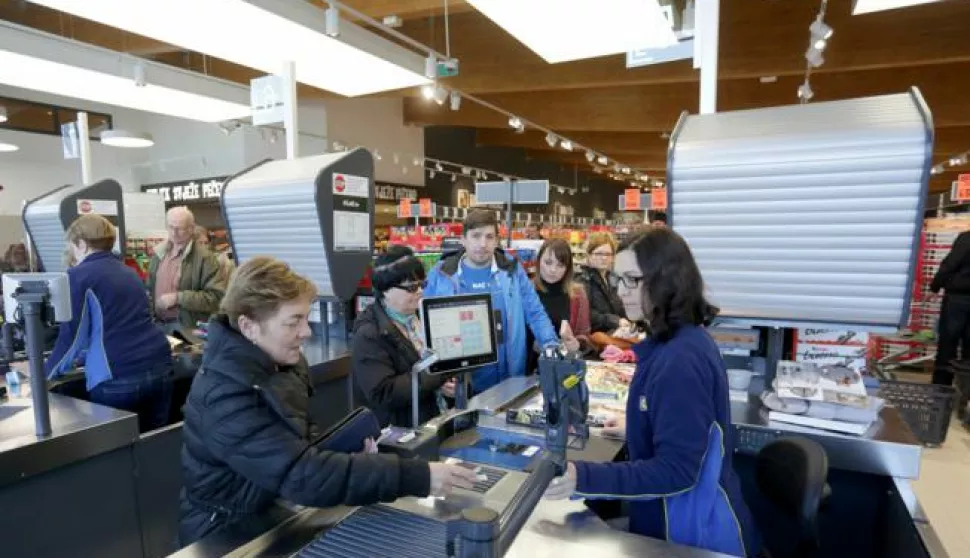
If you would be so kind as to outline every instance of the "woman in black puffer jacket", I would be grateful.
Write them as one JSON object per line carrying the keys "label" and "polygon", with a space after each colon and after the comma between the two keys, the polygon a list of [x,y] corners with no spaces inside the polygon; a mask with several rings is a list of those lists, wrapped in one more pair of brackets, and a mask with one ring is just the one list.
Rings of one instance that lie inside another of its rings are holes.
{"label": "woman in black puffer jacket", "polygon": [[365,505],[411,495],[444,494],[455,486],[471,488],[475,474],[460,467],[387,455],[347,454],[319,450],[312,444],[319,434],[308,414],[310,387],[301,345],[309,337],[308,314],[317,291],[311,282],[291,271],[287,265],[270,257],[253,258],[236,271],[222,304],[223,313],[212,320],[202,366],[194,381],[184,410],[183,481],[181,496],[180,542],[184,546],[221,529],[256,521],[272,511],[277,498],[305,506]]}

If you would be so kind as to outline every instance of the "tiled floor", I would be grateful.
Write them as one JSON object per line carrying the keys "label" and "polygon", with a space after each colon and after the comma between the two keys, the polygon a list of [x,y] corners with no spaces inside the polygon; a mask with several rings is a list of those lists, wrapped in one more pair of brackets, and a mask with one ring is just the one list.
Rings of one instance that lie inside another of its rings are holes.
{"label": "tiled floor", "polygon": [[930,522],[951,558],[970,557],[970,510],[966,503],[970,501],[970,434],[954,416],[945,444],[940,448],[924,450],[920,478],[913,485],[918,498]]}

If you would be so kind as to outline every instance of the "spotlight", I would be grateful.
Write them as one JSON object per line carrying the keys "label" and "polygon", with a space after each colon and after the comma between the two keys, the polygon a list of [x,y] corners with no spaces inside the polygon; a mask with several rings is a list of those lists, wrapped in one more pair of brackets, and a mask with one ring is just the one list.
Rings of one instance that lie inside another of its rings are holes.
{"label": "spotlight", "polygon": [[331,6],[325,10],[325,34],[330,37],[335,37],[339,36],[339,12],[337,8],[333,6]]}
{"label": "spotlight", "polygon": [[435,86],[431,84],[426,84],[420,87],[423,98],[427,100],[432,100],[435,96]]}
{"label": "spotlight", "polygon": [[833,35],[834,31],[831,26],[830,26],[823,21],[821,15],[819,15],[809,28],[811,34],[813,38],[824,40],[828,40]]}
{"label": "spotlight", "polygon": [[429,54],[425,62],[425,77],[433,80],[437,78],[437,62],[434,54]]}
{"label": "spotlight", "polygon": [[466,176],[471,174],[471,171],[469,167],[462,167],[461,170],[462,174],[466,175]]}
{"label": "spotlight", "polygon": [[566,139],[564,139],[560,142],[560,146],[565,150],[568,151],[572,151],[573,149],[573,145],[571,141]]}
{"label": "spotlight", "polygon": [[443,105],[445,101],[448,97],[448,91],[444,88],[440,86],[436,86],[434,89],[433,94],[434,101],[439,105]]}
{"label": "spotlight", "polygon": [[594,160],[596,156],[595,155],[591,150],[587,150],[585,157],[587,161],[587,162],[592,163]]}
{"label": "spotlight", "polygon": [[453,90],[450,94],[450,107],[452,111],[457,111],[460,109],[461,101],[461,94],[457,91]]}
{"label": "spotlight", "polygon": [[958,166],[960,163],[960,158],[958,157],[952,157],[954,158],[950,158],[948,162],[949,166],[953,167],[954,166]]}
{"label": "spotlight", "polygon": [[444,169],[443,168],[439,161],[438,163],[435,164],[435,170],[439,172],[440,172]]}
{"label": "spotlight", "polygon": [[420,166],[422,163],[422,159],[419,157],[414,157],[412,161],[413,165],[416,166]]}
{"label": "spotlight", "polygon": [[147,84],[144,64],[141,62],[137,62],[134,67],[134,80],[136,87],[145,87]]}
{"label": "spotlight", "polygon": [[434,170],[433,169],[429,169],[429,177],[430,179],[434,179],[436,174]]}
{"label": "spotlight", "polygon": [[457,178],[458,177],[454,174],[452,174],[451,177],[451,182],[456,182]]}
{"label": "spotlight", "polygon": [[597,164],[604,166],[608,165],[608,159],[606,156],[600,155],[597,160]]}
{"label": "spotlight", "polygon": [[816,39],[813,44],[813,47],[817,50],[822,51],[827,45],[827,41],[824,39]]}
{"label": "spotlight", "polygon": [[379,161],[380,160],[382,160],[382,157],[379,151],[375,149],[374,154],[374,158]]}
{"label": "spotlight", "polygon": [[811,88],[809,82],[806,80],[798,89],[797,93],[798,97],[806,102],[810,100],[814,97],[814,93]]}
{"label": "spotlight", "polygon": [[557,144],[558,140],[557,136],[551,132],[550,132],[546,134],[545,140],[549,147],[553,147]]}
{"label": "spotlight", "polygon": [[525,125],[522,120],[518,117],[513,115],[509,118],[508,122],[509,126],[516,130],[516,131],[520,133],[524,131]]}
{"label": "spotlight", "polygon": [[815,68],[819,67],[824,64],[824,58],[821,51],[813,45],[806,51],[805,56],[806,60],[808,61],[809,65]]}
{"label": "spotlight", "polygon": [[631,169],[628,167],[623,167],[620,171],[624,174],[631,174]]}
{"label": "spotlight", "polygon": [[932,166],[931,173],[933,175],[938,175],[943,173],[945,169],[942,165],[937,165],[933,167]]}

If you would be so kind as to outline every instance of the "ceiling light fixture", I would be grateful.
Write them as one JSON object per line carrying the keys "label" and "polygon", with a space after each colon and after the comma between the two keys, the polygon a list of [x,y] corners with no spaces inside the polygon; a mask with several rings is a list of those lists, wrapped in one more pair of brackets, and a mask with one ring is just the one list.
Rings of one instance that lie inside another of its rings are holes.
{"label": "ceiling light fixture", "polygon": [[442,172],[443,170],[443,168],[439,161],[438,163],[435,164],[435,168],[438,172]]}
{"label": "ceiling light fixture", "polygon": [[605,155],[600,155],[597,159],[597,163],[600,165],[604,166],[608,165],[608,159]]}
{"label": "ceiling light fixture", "polygon": [[456,91],[457,90],[452,90],[450,94],[450,107],[452,111],[458,111],[460,108],[462,98],[460,92]]}
{"label": "ceiling light fixture", "polygon": [[664,47],[678,43],[671,24],[657,0],[611,0],[609,8],[604,10],[602,0],[573,0],[568,9],[563,9],[561,0],[531,0],[527,2],[513,2],[506,0],[467,0],[472,6],[549,63],[556,63],[628,52],[637,49]]}
{"label": "ceiling light fixture", "polygon": [[425,68],[424,73],[425,77],[432,80],[437,78],[437,62],[436,58],[434,54],[430,54],[425,60]]}
{"label": "ceiling light fixture", "polygon": [[0,142],[0,153],[9,152],[15,152],[19,150],[19,146],[12,144],[4,142]]}
{"label": "ceiling light fixture", "polygon": [[931,172],[932,175],[937,175],[942,174],[945,170],[943,166],[941,165],[936,165],[932,167]]}
{"label": "ceiling light fixture", "polygon": [[8,117],[6,108],[4,107],[0,107],[0,123],[4,123],[8,121]]}
{"label": "ceiling light fixture", "polygon": [[[138,60],[109,50],[5,22],[0,20],[0,83],[16,87],[100,103],[205,122],[218,122],[249,116],[249,88],[158,63]],[[151,76],[151,83],[138,88],[131,78],[135,64],[143,64]]]}
{"label": "ceiling light fixture", "polygon": [[805,53],[805,58],[810,66],[814,68],[818,68],[824,64],[824,58],[821,50],[812,45]]}
{"label": "ceiling light fixture", "polygon": [[328,37],[335,38],[340,35],[340,19],[339,10],[334,6],[332,5],[325,10],[325,33]]}
{"label": "ceiling light fixture", "polygon": [[508,122],[509,126],[516,130],[516,132],[520,133],[524,132],[525,128],[524,122],[518,117],[514,115],[510,117]]}
{"label": "ceiling light fixture", "polygon": [[545,135],[545,140],[549,147],[555,147],[558,142],[557,136],[551,132],[550,132]]}
{"label": "ceiling light fixture", "polygon": [[565,150],[566,151],[570,151],[570,153],[573,149],[573,144],[570,140],[566,139],[562,139],[560,143],[561,148]]}
{"label": "ceiling light fixture", "polygon": [[797,95],[804,103],[810,100],[814,97],[814,93],[807,79],[803,84],[798,87]]}
{"label": "ceiling light fixture", "polygon": [[592,163],[596,157],[595,153],[591,150],[587,150],[585,156],[587,162]]}
{"label": "ceiling light fixture", "polygon": [[129,148],[145,148],[153,146],[154,142],[152,136],[147,133],[135,133],[122,130],[116,130],[106,130],[101,133],[100,138],[102,144],[114,147]]}
{"label": "ceiling light fixture", "polygon": [[854,0],[852,8],[852,15],[857,15],[874,12],[889,10],[935,2],[940,0]]}
{"label": "ceiling light fixture", "polygon": [[421,86],[420,90],[423,98],[427,100],[432,100],[435,95],[435,86],[431,84],[426,84]]}
{"label": "ceiling light fixture", "polygon": [[812,23],[809,28],[812,37],[824,41],[830,39],[834,32],[833,28],[824,22],[821,13]]}
{"label": "ceiling light fixture", "polygon": [[448,92],[445,88],[440,86],[435,86],[433,93],[433,98],[435,102],[439,105],[443,105],[448,98]]}
{"label": "ceiling light fixture", "polygon": [[[285,62],[291,61],[296,65],[296,81],[346,96],[356,96],[421,85],[431,80],[424,74],[425,58],[347,20],[339,21],[339,37],[333,37],[332,15],[304,0],[167,0],[163,2],[152,0],[84,0],[30,0],[34,3],[130,32],[272,74],[279,72]],[[216,21],[232,22],[225,25],[212,25]]]}

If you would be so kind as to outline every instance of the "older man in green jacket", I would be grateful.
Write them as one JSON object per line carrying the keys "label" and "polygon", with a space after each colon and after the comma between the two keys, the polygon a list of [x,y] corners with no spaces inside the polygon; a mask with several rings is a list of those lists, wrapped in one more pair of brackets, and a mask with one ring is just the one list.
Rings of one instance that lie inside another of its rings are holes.
{"label": "older man in green jacket", "polygon": [[206,247],[194,241],[195,225],[194,215],[187,207],[179,206],[169,210],[166,216],[168,239],[155,248],[149,267],[148,289],[153,301],[153,308],[156,319],[164,325],[166,330],[177,328],[191,329],[200,321],[207,321],[211,315],[217,311],[226,288],[226,282],[217,259]]}

